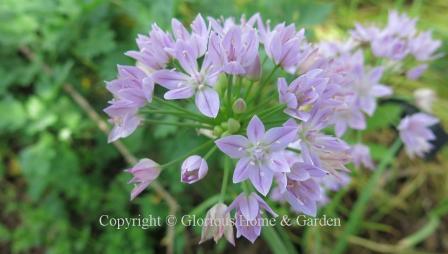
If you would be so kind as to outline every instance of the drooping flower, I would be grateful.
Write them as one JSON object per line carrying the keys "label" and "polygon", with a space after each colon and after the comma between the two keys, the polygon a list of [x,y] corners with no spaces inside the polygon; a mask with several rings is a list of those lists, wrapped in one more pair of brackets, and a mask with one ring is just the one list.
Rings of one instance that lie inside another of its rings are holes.
{"label": "drooping flower", "polygon": [[172,37],[167,33],[160,29],[157,24],[153,24],[152,29],[148,36],[142,35],[138,35],[136,41],[140,51],[130,51],[126,52],[126,55],[133,58],[137,61],[145,67],[143,68],[151,72],[160,69],[164,68],[169,61],[171,57],[167,51],[168,48],[172,48],[174,43]]}
{"label": "drooping flower", "polygon": [[253,192],[248,195],[242,192],[230,205],[227,210],[229,212],[234,209],[236,210],[235,217],[235,221],[237,232],[237,238],[243,236],[247,239],[253,243],[259,236],[261,232],[262,221],[261,212],[263,210],[269,213],[276,218],[277,215],[262,198],[257,195],[257,194]]}
{"label": "drooping flower", "polygon": [[121,138],[125,138],[133,133],[141,122],[141,118],[136,115],[138,110],[134,102],[127,100],[113,100],[109,103],[112,104],[103,110],[110,117],[109,121],[114,125],[108,136],[108,142],[110,143],[115,141]]}
{"label": "drooping flower", "polygon": [[220,150],[232,158],[239,159],[236,166],[233,177],[233,182],[238,183],[243,181],[249,179],[257,190],[264,195],[268,193],[272,184],[274,173],[279,172],[289,172],[289,167],[283,155],[279,152],[285,149],[295,138],[297,129],[286,126],[273,128],[265,132],[265,127],[258,117],[254,116],[249,123],[247,130],[247,138],[241,135],[237,135],[227,136],[214,141]]}
{"label": "drooping flower", "polygon": [[405,145],[405,149],[409,157],[414,158],[416,154],[417,156],[422,157],[431,150],[432,146],[430,142],[436,138],[433,132],[431,131],[430,126],[438,123],[438,119],[427,114],[423,113],[417,113],[410,116],[403,118],[398,127],[400,137]]}
{"label": "drooping flower", "polygon": [[133,66],[122,66],[118,65],[118,78],[112,81],[106,82],[106,87],[116,98],[125,100],[133,103],[135,107],[141,107],[147,103],[151,102],[153,94],[154,88],[154,83],[151,77],[144,72],[138,68]]}
{"label": "drooping flower", "polygon": [[187,158],[183,163],[181,167],[181,182],[187,183],[190,184],[194,183],[204,178],[208,171],[208,166],[206,161],[201,157],[197,155],[192,155]]}
{"label": "drooping flower", "polygon": [[212,238],[214,239],[215,243],[224,236],[228,242],[235,246],[234,234],[233,233],[233,228],[230,217],[230,213],[228,213],[228,206],[222,203],[219,203],[215,205],[207,212],[202,229],[201,238],[199,244],[200,244]]}
{"label": "drooping flower", "polygon": [[139,108],[143,107],[147,103],[151,102],[154,89],[154,83],[151,77],[137,67],[131,66],[118,66],[118,78],[112,81],[106,82],[106,88],[116,97],[108,103],[111,104],[103,111],[109,115],[110,121],[114,126],[109,135],[108,142],[112,142],[120,138],[126,137],[133,133],[140,123],[142,119],[137,114]]}
{"label": "drooping flower", "polygon": [[136,184],[131,193],[131,200],[135,199],[141,192],[145,189],[159,176],[160,172],[160,166],[155,162],[149,159],[145,158],[140,160],[136,165],[129,169],[125,170],[127,172],[132,174],[133,178],[128,182]]}
{"label": "drooping flower", "polygon": [[218,76],[219,72],[211,63],[208,57],[206,56],[200,71],[198,70],[197,61],[194,50],[191,46],[185,43],[179,42],[178,43],[175,50],[175,55],[183,69],[187,72],[187,74],[173,70],[160,70],[156,72],[152,76],[155,82],[170,90],[163,97],[168,100],[185,99],[195,96],[195,104],[199,111],[206,116],[214,118],[216,117],[219,111],[220,101],[218,93],[214,89]]}
{"label": "drooping flower", "polygon": [[352,153],[352,159],[354,164],[358,169],[362,166],[372,170],[375,166],[370,155],[370,151],[369,147],[363,144],[358,143],[352,146],[351,155]]}
{"label": "drooping flower", "polygon": [[298,77],[288,86],[286,81],[283,77],[278,80],[278,89],[280,102],[288,105],[284,112],[289,115],[298,119],[305,121],[309,120],[311,110],[320,97],[325,88],[328,83],[329,79],[323,76],[322,77],[322,69],[314,69]]}

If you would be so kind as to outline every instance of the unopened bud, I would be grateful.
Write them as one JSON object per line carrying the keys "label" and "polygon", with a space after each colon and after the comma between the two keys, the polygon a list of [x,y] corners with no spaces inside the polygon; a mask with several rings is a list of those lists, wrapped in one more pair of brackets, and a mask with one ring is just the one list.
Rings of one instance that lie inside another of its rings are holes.
{"label": "unopened bud", "polygon": [[246,111],[247,107],[246,103],[243,98],[238,98],[234,103],[232,107],[234,113],[239,114],[244,113]]}
{"label": "unopened bud", "polygon": [[222,135],[221,134],[223,133],[223,128],[220,126],[215,126],[213,130],[213,135],[218,137]]}
{"label": "unopened bud", "polygon": [[235,133],[239,130],[241,126],[239,122],[236,120],[232,118],[230,118],[229,120],[228,118],[227,124],[227,128],[229,133]]}

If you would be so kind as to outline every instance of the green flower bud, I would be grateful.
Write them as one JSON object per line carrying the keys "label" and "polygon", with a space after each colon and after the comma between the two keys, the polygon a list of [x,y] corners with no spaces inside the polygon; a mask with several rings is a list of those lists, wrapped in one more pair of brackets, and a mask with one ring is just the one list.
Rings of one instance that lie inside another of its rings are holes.
{"label": "green flower bud", "polygon": [[227,128],[229,133],[235,133],[239,130],[241,126],[239,122],[236,120],[232,118],[230,118],[229,120],[228,118],[227,124],[228,128]]}
{"label": "green flower bud", "polygon": [[224,131],[222,127],[220,126],[215,126],[213,130],[213,135],[218,137],[221,136],[221,135],[223,132]]}

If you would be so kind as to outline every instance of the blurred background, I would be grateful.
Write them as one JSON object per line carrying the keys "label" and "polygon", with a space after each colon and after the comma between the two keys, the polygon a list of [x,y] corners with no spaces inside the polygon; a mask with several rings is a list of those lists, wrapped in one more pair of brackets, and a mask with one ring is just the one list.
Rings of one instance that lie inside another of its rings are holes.
{"label": "blurred background", "polygon": [[[98,220],[102,214],[118,217],[144,215],[165,216],[171,212],[163,193],[151,188],[133,202],[129,202],[130,176],[122,171],[135,158],[148,157],[164,162],[198,144],[197,136],[189,130],[163,126],[140,128],[120,145],[107,144],[104,121],[106,117],[102,112],[111,96],[104,87],[104,81],[114,79],[117,64],[132,64],[131,59],[122,55],[125,51],[136,48],[135,41],[137,33],[148,33],[152,21],[167,29],[173,16],[189,23],[199,12],[206,16],[249,16],[257,12],[273,22],[293,22],[299,27],[305,27],[311,41],[344,38],[356,21],[385,23],[389,9],[398,9],[420,19],[418,27],[433,30],[434,38],[443,40],[442,52],[448,52],[448,0],[422,1],[363,1],[249,0],[217,1],[195,0],[149,0],[143,1],[101,0],[0,0],[0,253],[162,253],[168,245],[176,253],[271,253],[270,246],[262,237],[252,246],[247,240],[238,240],[236,249],[222,241],[216,245],[211,241],[198,246],[201,228],[178,228],[167,235],[165,226],[146,229],[136,228],[125,230],[100,227]],[[448,253],[448,162],[448,150],[446,146],[429,161],[409,160],[402,151],[375,190],[357,236],[350,237],[347,253]],[[203,216],[205,210],[197,206],[218,190],[220,173],[192,186],[180,184],[178,169],[174,168],[161,174],[159,182],[176,200],[180,207],[178,215],[195,211]],[[435,90],[438,98],[434,107],[434,114],[441,119],[444,126],[448,126],[448,59],[443,57],[434,62],[420,81],[395,80],[389,84],[401,95],[410,97],[416,88],[426,87]],[[329,253],[344,228],[295,228],[278,229],[281,237],[299,253]],[[389,125],[395,115],[387,108],[380,109],[370,121],[366,136],[376,160],[383,157],[394,134]],[[359,171],[348,189],[334,195],[336,200],[327,211],[342,218],[342,226],[371,172]],[[404,240],[408,247],[404,252],[400,247]]]}

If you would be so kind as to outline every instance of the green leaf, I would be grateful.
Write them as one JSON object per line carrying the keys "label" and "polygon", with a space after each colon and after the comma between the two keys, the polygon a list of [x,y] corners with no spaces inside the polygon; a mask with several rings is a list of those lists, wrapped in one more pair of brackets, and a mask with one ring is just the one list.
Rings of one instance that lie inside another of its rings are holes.
{"label": "green leaf", "polygon": [[5,131],[13,131],[17,130],[25,125],[27,118],[26,112],[22,104],[18,101],[11,97],[7,97],[7,98],[0,101],[0,130]]}
{"label": "green leaf", "polygon": [[51,166],[51,162],[56,156],[56,152],[54,149],[52,136],[47,134],[42,137],[39,142],[27,148],[21,152],[20,157],[20,162],[24,176],[25,176],[29,184],[28,193],[33,200],[37,200],[41,195],[50,182],[50,177],[49,177]]}
{"label": "green leaf", "polygon": [[393,125],[397,124],[400,119],[400,114],[401,116],[402,111],[401,107],[398,105],[382,105],[377,108],[377,109],[373,116],[367,120],[367,127],[366,131],[370,131],[390,127],[388,126]]}

